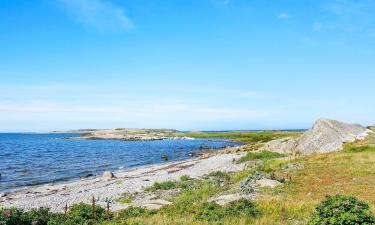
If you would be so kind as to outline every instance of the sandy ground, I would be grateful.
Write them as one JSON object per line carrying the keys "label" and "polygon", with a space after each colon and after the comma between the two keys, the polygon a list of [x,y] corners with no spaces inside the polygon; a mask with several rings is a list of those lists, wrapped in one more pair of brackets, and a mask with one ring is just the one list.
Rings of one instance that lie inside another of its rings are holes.
{"label": "sandy ground", "polygon": [[[97,199],[98,203],[104,206],[107,199],[112,200],[111,206],[112,210],[119,210],[127,206],[116,201],[124,193],[134,194],[135,193],[142,193],[145,187],[150,187],[155,181],[159,182],[169,180],[178,180],[182,175],[187,175],[193,178],[197,178],[214,171],[224,171],[228,172],[235,171],[239,171],[244,168],[244,164],[237,164],[233,163],[233,159],[237,159],[245,153],[232,153],[230,154],[219,154],[203,159],[190,159],[188,160],[138,168],[131,170],[114,172],[116,178],[109,181],[105,181],[100,177],[93,177],[70,182],[69,183],[49,184],[26,188],[12,193],[8,193],[4,196],[0,198],[0,206],[5,207],[15,207],[27,210],[34,208],[45,207],[49,208],[53,211],[62,212],[66,204],[69,206],[73,204],[81,202],[90,203],[93,196]],[[145,197],[143,200],[137,202],[141,206],[149,203],[150,198]]]}

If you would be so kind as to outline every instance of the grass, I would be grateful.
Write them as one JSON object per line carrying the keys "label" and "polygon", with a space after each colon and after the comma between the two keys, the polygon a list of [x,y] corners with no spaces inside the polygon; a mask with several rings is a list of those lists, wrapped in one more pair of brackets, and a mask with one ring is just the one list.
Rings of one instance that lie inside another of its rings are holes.
{"label": "grass", "polygon": [[132,203],[132,202],[134,199],[135,198],[131,195],[127,193],[123,193],[119,199],[117,201],[122,204],[128,204]]}
{"label": "grass", "polygon": [[241,157],[238,161],[238,163],[240,163],[252,160],[266,160],[278,158],[285,157],[285,155],[283,154],[278,153],[274,152],[267,151],[263,151],[261,152],[250,152],[246,154],[247,155]]}
{"label": "grass", "polygon": [[[316,154],[303,158],[291,160],[279,159],[279,155],[275,155],[267,153],[259,154],[249,154],[248,160],[255,159],[264,160],[264,170],[269,172],[286,173],[291,176],[292,180],[275,189],[265,189],[259,193],[255,202],[261,214],[255,217],[247,216],[240,214],[236,216],[226,215],[220,218],[220,224],[248,224],[269,225],[278,224],[282,225],[297,224],[306,224],[313,214],[316,206],[326,195],[338,192],[345,195],[352,195],[367,202],[375,213],[375,152],[368,142],[364,142],[346,146],[344,151],[325,154]],[[205,218],[215,218],[219,215],[222,208],[205,204],[211,197],[231,190],[242,180],[254,171],[244,170],[230,175],[231,187],[220,187],[204,180],[194,180],[197,184],[196,189],[186,189],[173,200],[173,204],[164,208],[151,217],[145,218],[138,218],[134,220],[142,224],[216,224],[219,223]],[[304,164],[300,169],[284,171],[283,164]],[[212,210],[214,212],[207,212],[207,208]],[[198,217],[191,216],[199,213]]]}
{"label": "grass", "polygon": [[176,133],[171,136],[184,137],[182,136],[197,138],[222,138],[231,139],[237,141],[249,143],[264,143],[273,140],[285,137],[293,137],[298,136],[302,133],[298,132],[293,132],[271,131],[256,131],[248,132],[234,131],[232,132],[198,132]]}
{"label": "grass", "polygon": [[[147,210],[140,208],[131,208],[116,213],[113,220],[102,224],[111,225],[130,224],[197,225],[219,224],[228,225],[232,224],[241,225],[249,224],[264,225],[276,225],[307,224],[314,212],[316,205],[324,199],[327,194],[339,193],[345,195],[352,195],[368,203],[375,213],[375,156],[373,136],[371,135],[367,140],[345,145],[343,151],[324,154],[314,154],[306,157],[291,160],[281,159],[283,155],[268,152],[248,153],[243,160],[263,160],[262,166],[249,170],[245,170],[229,174],[218,171],[208,175],[203,179],[195,179],[185,176],[181,177],[179,181],[168,181],[154,184],[148,191],[167,190],[177,188],[181,190],[180,194],[170,198],[173,204],[165,206],[158,210]],[[255,171],[260,170],[267,173],[274,173],[278,176],[288,175],[292,180],[275,189],[262,189],[253,202],[236,202],[231,205],[219,206],[209,200],[216,196],[231,193],[237,193],[240,182]],[[293,164],[304,165],[296,169],[284,169],[286,164]]]}
{"label": "grass", "polygon": [[147,191],[166,190],[169,190],[174,189],[178,187],[178,183],[175,181],[167,181],[163,182],[156,182],[153,184],[154,185],[145,189]]}

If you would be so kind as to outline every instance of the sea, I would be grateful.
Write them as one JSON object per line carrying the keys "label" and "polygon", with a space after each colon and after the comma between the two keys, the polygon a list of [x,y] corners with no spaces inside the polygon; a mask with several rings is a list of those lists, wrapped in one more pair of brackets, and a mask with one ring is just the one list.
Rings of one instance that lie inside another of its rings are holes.
{"label": "sea", "polygon": [[0,192],[5,192],[14,190],[29,186],[68,181],[94,175],[99,175],[105,171],[110,171],[125,170],[137,167],[163,163],[162,155],[168,155],[168,161],[176,161],[190,158],[189,154],[192,150],[196,150],[202,148],[210,148],[217,149],[229,146],[237,146],[243,143],[229,141],[224,139],[205,139],[183,140],[173,140],[169,139],[152,141],[131,141],[109,140],[92,140],[74,139],[81,134],[73,133],[52,133],[46,134],[24,133],[0,133]]}

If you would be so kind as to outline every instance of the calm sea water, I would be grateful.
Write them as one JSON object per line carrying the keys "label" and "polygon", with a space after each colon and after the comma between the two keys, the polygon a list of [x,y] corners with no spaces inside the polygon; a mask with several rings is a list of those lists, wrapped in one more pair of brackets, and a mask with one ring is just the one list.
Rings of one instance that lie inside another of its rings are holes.
{"label": "calm sea water", "polygon": [[67,139],[65,138],[79,136],[79,134],[0,134],[0,192],[9,190],[25,186],[54,182],[65,181],[93,174],[99,174],[107,170],[112,170],[126,169],[139,166],[155,164],[164,162],[161,158],[162,154],[167,154],[170,161],[180,160],[189,158],[188,153],[192,150],[198,149],[201,145],[216,148],[241,144],[218,139],[210,140],[203,139],[187,140],[134,141],[98,140],[82,140]]}

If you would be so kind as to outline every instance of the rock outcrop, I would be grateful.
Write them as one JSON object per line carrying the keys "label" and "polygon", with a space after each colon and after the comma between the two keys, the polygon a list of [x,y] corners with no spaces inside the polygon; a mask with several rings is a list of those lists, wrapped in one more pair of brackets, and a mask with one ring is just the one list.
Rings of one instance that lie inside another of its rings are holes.
{"label": "rock outcrop", "polygon": [[335,120],[325,119],[318,119],[315,123],[311,129],[298,138],[286,138],[272,141],[266,144],[261,150],[268,150],[283,153],[299,153],[304,155],[309,154],[316,152],[324,153],[325,152],[337,151],[342,149],[344,143],[351,142],[364,139],[371,131],[363,126],[355,124],[349,124],[341,122]]}

